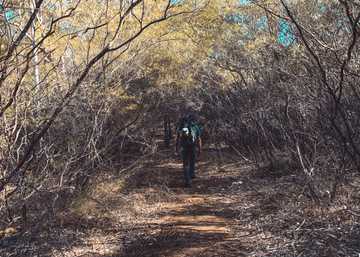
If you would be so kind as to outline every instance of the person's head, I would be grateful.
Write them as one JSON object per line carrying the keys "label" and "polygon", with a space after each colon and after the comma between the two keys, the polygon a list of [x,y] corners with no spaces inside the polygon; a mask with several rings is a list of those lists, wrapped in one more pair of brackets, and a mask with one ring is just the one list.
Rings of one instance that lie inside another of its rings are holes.
{"label": "person's head", "polygon": [[197,111],[196,108],[195,103],[188,100],[184,103],[180,116],[181,123],[185,122],[190,121],[196,122],[198,119]]}
{"label": "person's head", "polygon": [[194,113],[195,109],[195,104],[193,102],[189,101],[188,100],[185,104],[185,112],[188,113]]}
{"label": "person's head", "polygon": [[195,117],[193,113],[192,112],[188,112],[185,117],[186,117],[186,119],[190,121],[194,121],[195,119]]}

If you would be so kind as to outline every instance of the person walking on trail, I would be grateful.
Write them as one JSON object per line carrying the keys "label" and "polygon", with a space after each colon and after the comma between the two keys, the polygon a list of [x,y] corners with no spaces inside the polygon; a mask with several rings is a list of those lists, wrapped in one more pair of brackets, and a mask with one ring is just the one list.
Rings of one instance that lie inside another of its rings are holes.
{"label": "person walking on trail", "polygon": [[180,119],[178,123],[176,133],[177,131],[176,144],[176,152],[179,153],[179,147],[181,151],[181,156],[183,163],[183,168],[185,183],[185,187],[191,187],[191,179],[195,178],[195,165],[196,159],[200,154],[202,149],[201,134],[201,127],[197,123],[193,114],[188,114]]}

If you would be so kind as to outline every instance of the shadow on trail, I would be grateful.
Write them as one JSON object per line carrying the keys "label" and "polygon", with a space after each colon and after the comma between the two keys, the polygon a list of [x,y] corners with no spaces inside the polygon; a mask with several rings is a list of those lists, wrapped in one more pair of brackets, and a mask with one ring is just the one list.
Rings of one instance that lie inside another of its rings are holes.
{"label": "shadow on trail", "polygon": [[202,233],[197,231],[182,229],[184,230],[168,228],[166,229],[161,229],[161,231],[149,237],[140,238],[125,248],[124,252],[119,257],[133,257],[144,256],[144,257],[179,256],[242,256],[238,245],[235,247],[239,250],[234,254],[230,254],[227,247],[220,245],[227,239],[223,233]]}
{"label": "shadow on trail", "polygon": [[170,155],[162,159],[160,158],[146,162],[146,169],[133,175],[127,180],[125,188],[126,188],[125,194],[135,190],[146,189],[150,187],[163,187],[165,186],[176,192],[183,192],[191,194],[205,194],[222,193],[221,189],[229,187],[240,178],[240,174],[231,174],[231,177],[226,173],[222,173],[218,171],[213,162],[216,154],[211,152],[209,153],[204,153],[200,159],[196,164],[196,177],[193,181],[193,184],[191,188],[185,188],[184,185],[185,184],[181,159]]}

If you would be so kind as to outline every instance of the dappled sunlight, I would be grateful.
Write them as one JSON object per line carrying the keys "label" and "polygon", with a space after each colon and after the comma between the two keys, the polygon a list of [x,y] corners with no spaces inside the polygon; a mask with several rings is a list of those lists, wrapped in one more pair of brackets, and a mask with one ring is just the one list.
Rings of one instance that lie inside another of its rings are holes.
{"label": "dappled sunlight", "polygon": [[226,225],[227,220],[223,218],[211,215],[192,215],[190,214],[186,216],[163,216],[161,219],[162,222],[171,223],[177,229],[184,229],[193,230],[204,233],[222,233],[227,234],[230,232],[230,228]]}
{"label": "dappled sunlight", "polygon": [[155,168],[181,168],[182,166],[182,165],[180,161],[176,162],[165,162],[157,165],[152,168]]}

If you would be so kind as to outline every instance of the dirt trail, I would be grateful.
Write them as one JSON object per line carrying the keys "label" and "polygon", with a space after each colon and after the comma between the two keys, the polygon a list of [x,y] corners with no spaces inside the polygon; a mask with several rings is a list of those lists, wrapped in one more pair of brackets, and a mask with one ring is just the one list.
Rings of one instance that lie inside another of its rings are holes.
{"label": "dirt trail", "polygon": [[79,199],[77,203],[70,212],[62,215],[60,225],[62,240],[70,243],[63,248],[52,252],[50,256],[60,256],[73,257],[77,256],[100,257],[193,257],[199,256],[210,257],[246,256],[247,248],[245,244],[237,239],[239,232],[234,230],[239,224],[239,213],[235,206],[240,200],[228,191],[239,182],[239,169],[246,169],[245,165],[225,160],[221,170],[217,158],[217,154],[209,149],[204,151],[203,155],[197,164],[196,177],[191,188],[185,188],[183,178],[181,161],[168,150],[163,149],[153,157],[138,165],[136,172],[132,171],[126,179],[110,175],[99,179],[96,186],[88,196]]}
{"label": "dirt trail", "polygon": [[197,176],[193,181],[192,188],[183,188],[184,183],[182,175],[181,162],[175,159],[167,152],[167,160],[154,165],[149,165],[136,177],[132,178],[134,190],[156,188],[162,186],[170,191],[170,199],[163,199],[165,203],[154,216],[154,220],[148,220],[148,224],[153,224],[147,232],[154,231],[153,235],[145,234],[146,241],[134,242],[124,249],[123,256],[161,256],[168,257],[203,256],[245,256],[241,245],[236,240],[232,227],[235,220],[235,215],[231,207],[236,201],[231,194],[227,194],[227,188],[237,182],[236,178],[224,173],[225,169],[220,173],[214,160],[215,154],[208,151],[198,163]]}

